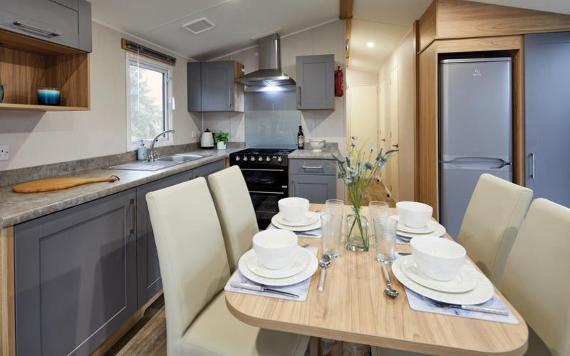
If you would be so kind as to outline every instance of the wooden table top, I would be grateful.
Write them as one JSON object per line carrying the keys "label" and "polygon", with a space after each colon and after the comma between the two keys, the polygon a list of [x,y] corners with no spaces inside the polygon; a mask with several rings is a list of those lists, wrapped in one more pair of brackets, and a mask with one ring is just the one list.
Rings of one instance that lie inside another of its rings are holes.
{"label": "wooden table top", "polygon": [[[516,325],[414,311],[409,306],[404,288],[394,277],[395,287],[402,292],[398,298],[390,299],[383,294],[384,284],[380,264],[375,261],[373,245],[370,251],[357,253],[344,250],[327,271],[325,291],[317,292],[319,271],[312,278],[307,301],[299,302],[232,292],[225,292],[227,307],[234,316],[245,323],[263,328],[358,343],[430,354],[447,355],[523,355],[527,349],[528,329],[523,319],[497,289],[497,294],[505,301],[520,322]],[[320,247],[321,239],[299,238],[299,243]],[[399,251],[406,252],[409,246],[396,245]],[[310,207],[314,210],[320,210],[324,206],[315,204]]]}

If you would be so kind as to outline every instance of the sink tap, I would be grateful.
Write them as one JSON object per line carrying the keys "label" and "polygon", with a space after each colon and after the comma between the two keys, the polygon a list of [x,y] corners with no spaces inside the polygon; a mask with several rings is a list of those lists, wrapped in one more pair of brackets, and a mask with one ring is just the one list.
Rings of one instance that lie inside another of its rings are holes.
{"label": "sink tap", "polygon": [[153,162],[158,159],[158,155],[156,152],[154,147],[160,136],[164,135],[168,133],[175,133],[175,130],[165,130],[157,135],[152,141],[148,154],[148,156],[147,161],[152,162]]}

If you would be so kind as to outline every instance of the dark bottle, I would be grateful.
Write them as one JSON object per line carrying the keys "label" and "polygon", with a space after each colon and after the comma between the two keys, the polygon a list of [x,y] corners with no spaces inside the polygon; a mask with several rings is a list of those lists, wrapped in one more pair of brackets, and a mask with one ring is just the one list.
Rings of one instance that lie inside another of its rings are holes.
{"label": "dark bottle", "polygon": [[299,130],[297,135],[298,149],[304,149],[304,135],[301,124],[300,126],[299,124]]}

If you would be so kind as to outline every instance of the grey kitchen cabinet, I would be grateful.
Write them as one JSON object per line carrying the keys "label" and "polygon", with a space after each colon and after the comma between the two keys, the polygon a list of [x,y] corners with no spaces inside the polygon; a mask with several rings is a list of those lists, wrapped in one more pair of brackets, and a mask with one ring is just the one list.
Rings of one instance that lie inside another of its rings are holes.
{"label": "grey kitchen cabinet", "polygon": [[0,0],[0,29],[17,33],[88,52],[92,51],[91,14],[91,4],[84,0]]}
{"label": "grey kitchen cabinet", "polygon": [[328,55],[296,56],[297,108],[303,110],[311,109],[328,110],[334,110],[334,55]]}
{"label": "grey kitchen cabinet", "polygon": [[332,199],[336,198],[336,162],[331,160],[318,160],[310,159],[306,160],[298,159],[290,159],[289,189],[289,196],[302,197],[307,199],[313,203],[323,203],[328,199]]}
{"label": "grey kitchen cabinet", "polygon": [[189,62],[187,71],[188,81],[188,111],[211,112],[243,112],[244,108],[243,97],[243,86],[235,82],[236,78],[242,75],[243,67],[244,66],[235,61],[214,61],[210,62]]}
{"label": "grey kitchen cabinet", "polygon": [[114,333],[137,310],[136,275],[135,220],[135,191],[132,189],[32,220],[15,226],[15,265],[16,343],[17,355],[87,355]]}
{"label": "grey kitchen cabinet", "polygon": [[155,295],[162,290],[159,262],[151,223],[146,198],[147,193],[158,190],[187,181],[193,178],[193,171],[187,171],[146,184],[136,188],[137,204],[137,236],[136,241],[137,263],[137,279],[138,307],[141,307]]}
{"label": "grey kitchen cabinet", "polygon": [[570,162],[567,156],[570,149],[570,99],[570,32],[534,34],[525,35],[524,53],[525,77],[525,127],[526,173],[526,185],[533,190],[535,198],[545,198],[565,206],[570,206]]}
{"label": "grey kitchen cabinet", "polygon": [[137,188],[137,237],[136,242],[137,255],[138,307],[141,307],[162,289],[159,262],[151,223],[145,196],[147,193],[158,190],[187,181],[194,178],[201,177],[206,177],[210,174],[220,170],[224,168],[224,161],[220,160],[196,168],[192,170],[161,179],[144,185]]}

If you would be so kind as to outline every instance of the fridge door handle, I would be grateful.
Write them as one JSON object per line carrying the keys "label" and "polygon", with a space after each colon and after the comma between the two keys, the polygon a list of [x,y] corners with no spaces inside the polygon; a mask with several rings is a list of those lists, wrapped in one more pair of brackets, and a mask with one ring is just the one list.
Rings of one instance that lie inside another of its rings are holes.
{"label": "fridge door handle", "polygon": [[535,178],[535,155],[534,153],[530,153],[529,156],[529,168],[530,166],[529,178],[534,180]]}
{"label": "fridge door handle", "polygon": [[496,162],[500,165],[496,168],[503,168],[503,167],[511,165],[511,162],[509,162],[505,160],[500,158],[486,157],[462,157],[460,158],[455,158],[450,160],[440,161],[440,163],[461,163],[467,161],[477,160],[482,161],[491,161]]}

